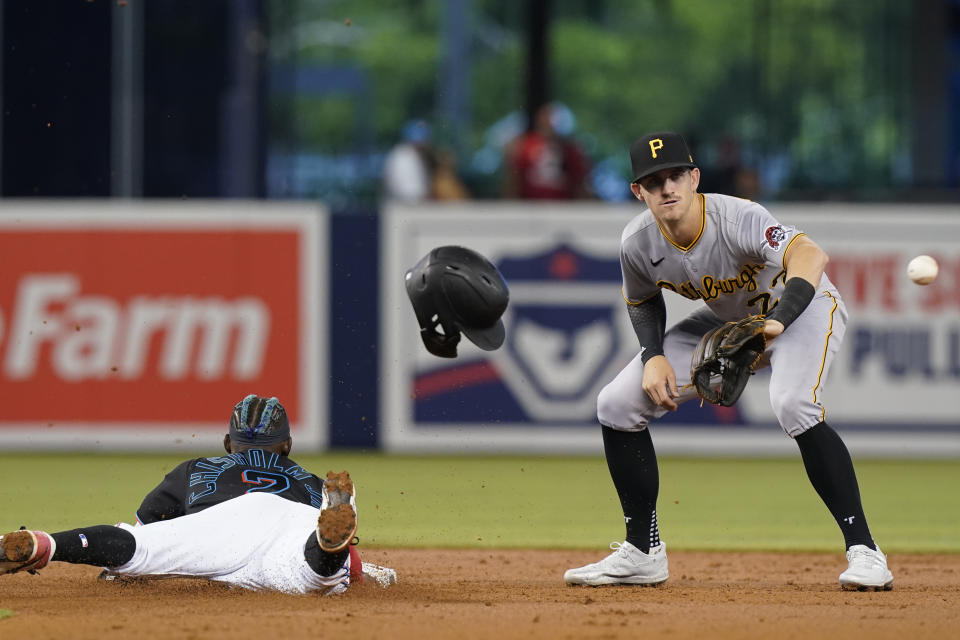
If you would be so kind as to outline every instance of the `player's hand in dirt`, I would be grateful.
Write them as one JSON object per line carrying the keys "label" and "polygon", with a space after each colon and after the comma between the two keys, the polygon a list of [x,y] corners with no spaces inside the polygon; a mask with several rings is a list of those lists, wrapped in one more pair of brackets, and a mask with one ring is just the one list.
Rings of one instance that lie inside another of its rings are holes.
{"label": "player's hand in dirt", "polygon": [[671,411],[676,411],[678,406],[674,399],[680,396],[677,388],[675,372],[665,356],[658,355],[650,358],[644,365],[642,384],[643,389],[655,404]]}

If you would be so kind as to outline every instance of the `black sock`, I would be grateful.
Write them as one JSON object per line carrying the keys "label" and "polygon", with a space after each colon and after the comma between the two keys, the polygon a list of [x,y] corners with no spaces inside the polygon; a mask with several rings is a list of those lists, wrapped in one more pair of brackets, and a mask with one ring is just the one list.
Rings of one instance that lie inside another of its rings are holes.
{"label": "black sock", "polygon": [[341,551],[333,553],[329,553],[320,549],[315,533],[311,533],[305,545],[304,551],[306,560],[313,571],[319,575],[326,577],[330,576],[338,572],[343,566],[349,555],[349,547],[345,548]]}
{"label": "black sock", "polygon": [[852,461],[847,448],[838,434],[822,421],[796,438],[807,474],[813,486],[835,519],[843,534],[847,548],[860,544],[876,549],[863,512],[858,485]]}
{"label": "black sock", "polygon": [[626,540],[645,553],[660,543],[656,512],[656,505],[659,489],[659,476],[656,455],[648,428],[638,432],[626,432],[602,427],[605,455],[609,471],[620,500],[626,524]]}
{"label": "black sock", "polygon": [[78,564],[85,564],[103,567],[116,567],[124,564],[132,559],[136,548],[135,538],[130,532],[114,526],[104,525],[97,525],[50,534],[56,544],[53,560]]}

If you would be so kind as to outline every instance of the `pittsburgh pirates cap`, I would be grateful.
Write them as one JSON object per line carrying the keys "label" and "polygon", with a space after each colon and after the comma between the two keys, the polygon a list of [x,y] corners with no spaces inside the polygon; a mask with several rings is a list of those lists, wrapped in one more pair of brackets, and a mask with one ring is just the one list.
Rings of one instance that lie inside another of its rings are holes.
{"label": "pittsburgh pirates cap", "polygon": [[289,421],[285,410],[276,397],[266,398],[251,394],[235,405],[231,416],[229,433],[231,440],[237,443],[256,445],[272,445],[282,442],[290,437]]}
{"label": "pittsburgh pirates cap", "polygon": [[682,167],[695,168],[696,166],[684,138],[678,133],[665,131],[650,133],[636,140],[630,147],[630,153],[634,183],[643,178],[658,171],[669,168]]}

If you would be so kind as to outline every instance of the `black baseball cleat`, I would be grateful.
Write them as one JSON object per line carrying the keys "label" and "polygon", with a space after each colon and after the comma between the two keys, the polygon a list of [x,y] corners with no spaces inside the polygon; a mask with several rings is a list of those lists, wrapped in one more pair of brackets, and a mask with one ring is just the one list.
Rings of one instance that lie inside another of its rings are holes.
{"label": "black baseball cleat", "polygon": [[356,491],[355,486],[347,471],[336,473],[329,471],[323,484],[322,492],[323,504],[317,526],[317,538],[320,549],[328,553],[334,553],[346,549],[356,535],[357,527]]}

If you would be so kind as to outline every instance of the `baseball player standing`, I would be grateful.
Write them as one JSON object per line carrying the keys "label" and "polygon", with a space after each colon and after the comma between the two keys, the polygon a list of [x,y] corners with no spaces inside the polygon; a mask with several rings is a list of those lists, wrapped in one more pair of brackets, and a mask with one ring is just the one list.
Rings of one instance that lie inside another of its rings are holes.
{"label": "baseball player standing", "polygon": [[[818,245],[797,228],[778,222],[765,208],[754,202],[724,195],[697,193],[700,174],[682,136],[672,132],[657,132],[635,140],[630,150],[633,173],[632,193],[649,208],[628,223],[621,236],[622,293],[641,348],[637,356],[598,394],[597,408],[607,463],[626,520],[626,541],[610,544],[614,552],[599,562],[566,571],[564,581],[570,585],[660,584],[669,578],[665,544],[660,540],[656,512],[660,476],[648,424],[696,395],[689,374],[692,353],[704,334],[721,324],[755,314],[765,315],[764,333],[767,343],[762,362],[772,368],[768,395],[782,429],[797,442],[808,477],[843,532],[849,566],[838,578],[843,589],[891,589],[893,578],[883,554],[870,535],[851,458],[840,436],[827,424],[822,396],[829,369],[844,337],[847,315],[843,300],[823,270],[829,258]],[[707,303],[665,332],[666,313],[662,289]]]}
{"label": "baseball player standing", "polygon": [[146,496],[137,512],[137,527],[128,524],[91,526],[57,533],[23,530],[0,536],[0,574],[39,570],[52,560],[106,567],[106,577],[171,576],[204,578],[255,590],[275,590],[290,593],[320,592],[338,594],[366,573],[384,586],[397,580],[393,569],[362,563],[352,543],[358,526],[354,483],[347,472],[329,473],[323,481],[287,457],[292,447],[287,414],[277,399],[249,395],[234,407],[224,445],[227,455],[187,460],[176,467]]}

